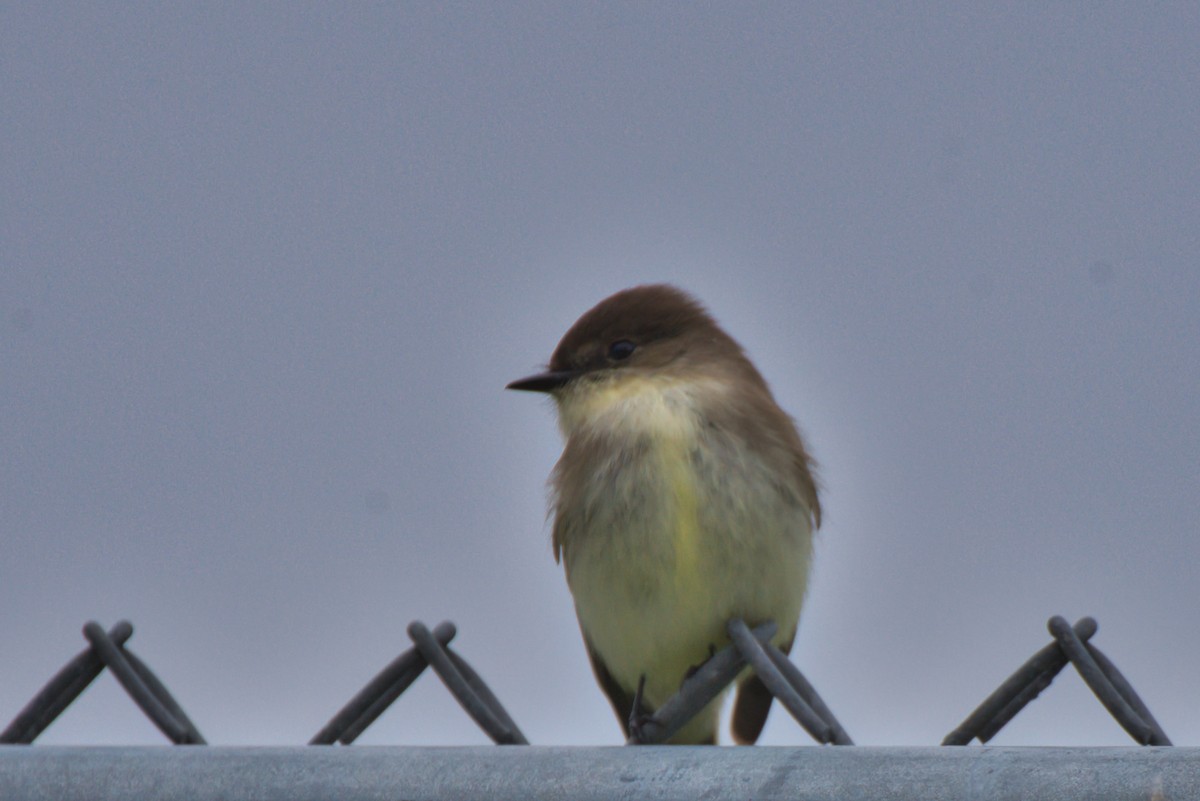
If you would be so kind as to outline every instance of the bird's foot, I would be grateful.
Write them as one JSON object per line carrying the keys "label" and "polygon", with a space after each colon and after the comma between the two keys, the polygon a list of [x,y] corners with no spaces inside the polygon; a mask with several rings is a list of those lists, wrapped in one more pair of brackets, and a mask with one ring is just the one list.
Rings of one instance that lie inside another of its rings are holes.
{"label": "bird's foot", "polygon": [[681,686],[694,676],[704,665],[716,655],[717,649],[715,645],[710,643],[708,647],[709,653],[708,659],[703,662],[690,666],[686,671]]}
{"label": "bird's foot", "polygon": [[653,720],[653,715],[645,710],[643,703],[644,688],[647,677],[643,673],[639,680],[638,686],[634,696],[627,724],[631,741],[639,743],[645,742],[644,733],[645,726]]}

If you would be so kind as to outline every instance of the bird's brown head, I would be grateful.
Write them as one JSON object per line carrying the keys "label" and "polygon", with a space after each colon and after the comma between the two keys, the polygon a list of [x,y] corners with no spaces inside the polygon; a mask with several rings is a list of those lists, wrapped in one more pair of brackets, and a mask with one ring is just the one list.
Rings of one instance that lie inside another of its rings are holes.
{"label": "bird's brown head", "polygon": [[727,354],[741,358],[741,349],[719,327],[699,302],[678,288],[663,283],[626,289],[605,299],[583,315],[566,333],[554,351],[546,371],[509,383],[506,388],[553,393],[578,379],[613,380],[622,375],[657,371],[703,359],[706,355]]}

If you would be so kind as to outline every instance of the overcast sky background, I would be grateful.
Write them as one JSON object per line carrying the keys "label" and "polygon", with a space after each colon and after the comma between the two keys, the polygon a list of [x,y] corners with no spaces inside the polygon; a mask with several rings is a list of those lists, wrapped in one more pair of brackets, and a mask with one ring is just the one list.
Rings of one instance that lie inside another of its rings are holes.
{"label": "overcast sky background", "polygon": [[[549,402],[502,387],[542,365],[569,324],[605,295],[639,282],[672,281],[696,293],[751,354],[821,461],[826,519],[794,657],[859,744],[935,744],[1048,637],[1049,615],[1098,617],[1097,643],[1124,671],[1177,744],[1200,745],[1200,592],[1200,5],[1117,3],[913,6],[765,4],[5,4],[0,11],[0,233],[0,728],[81,647],[84,621],[135,623],[131,647],[158,672],[212,744],[301,744],[401,649],[409,620],[457,622],[457,643],[535,744],[618,744],[618,726],[590,674],[564,579],[551,554],[543,484],[561,448]],[[1071,672],[993,741],[1004,744],[1125,744],[1131,742]],[[361,738],[363,744],[479,744],[487,741],[429,673]],[[105,674],[39,743],[158,743],[164,740]],[[811,742],[777,707],[763,742]]]}

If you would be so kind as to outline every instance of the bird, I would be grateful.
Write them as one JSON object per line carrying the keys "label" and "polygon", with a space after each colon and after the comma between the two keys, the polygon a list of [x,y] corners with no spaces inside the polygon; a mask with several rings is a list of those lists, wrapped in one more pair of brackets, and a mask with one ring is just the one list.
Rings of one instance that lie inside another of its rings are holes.
{"label": "bird", "polygon": [[[680,689],[682,682],[728,641],[726,621],[737,616],[753,627],[770,620],[778,626],[771,642],[786,653],[791,649],[808,583],[815,531],[822,521],[815,465],[792,418],[776,402],[765,380],[741,347],[691,294],[669,284],[649,284],[618,291],[583,314],[562,337],[544,371],[509,383],[506,388],[547,394],[554,399],[564,447],[548,481],[554,558],[563,565],[586,649],[597,681],[610,702],[627,738],[636,714],[651,714]],[[763,729],[773,697],[758,677],[745,670],[739,680],[730,729],[736,744],[754,744]],[[722,694],[667,740],[672,744],[717,744]]]}

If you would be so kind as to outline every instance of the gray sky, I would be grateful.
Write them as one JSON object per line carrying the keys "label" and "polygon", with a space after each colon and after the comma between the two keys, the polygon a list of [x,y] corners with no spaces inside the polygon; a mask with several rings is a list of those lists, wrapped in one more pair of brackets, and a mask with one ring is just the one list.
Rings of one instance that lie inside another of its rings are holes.
{"label": "gray sky", "polygon": [[[1028,655],[1046,643],[1049,615],[1098,617],[1097,643],[1122,667],[1176,743],[1197,745],[1200,475],[1200,5],[1135,3],[974,6],[599,4],[6,4],[0,12],[0,232],[0,726],[78,649],[83,621],[134,621],[133,649],[153,666],[214,744],[300,744],[402,648],[410,619],[457,621],[459,651],[482,673],[535,744],[619,743],[618,727],[590,675],[563,576],[551,557],[543,483],[561,447],[549,403],[501,388],[544,362],[568,325],[606,294],[640,282],[670,280],[696,293],[751,354],[821,461],[827,519],[794,657],[860,744],[935,744]],[[1065,675],[995,741],[1007,744],[1122,744],[1130,742],[1073,675]],[[359,742],[475,744],[486,740],[429,675]],[[40,740],[47,743],[162,743],[162,739],[107,675]],[[764,742],[809,743],[777,709]]]}

